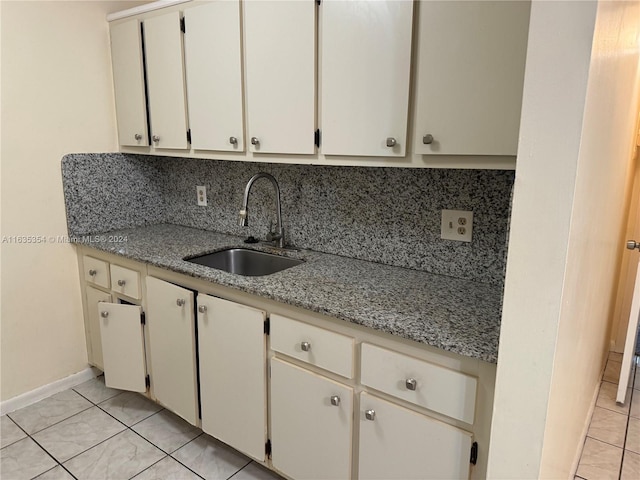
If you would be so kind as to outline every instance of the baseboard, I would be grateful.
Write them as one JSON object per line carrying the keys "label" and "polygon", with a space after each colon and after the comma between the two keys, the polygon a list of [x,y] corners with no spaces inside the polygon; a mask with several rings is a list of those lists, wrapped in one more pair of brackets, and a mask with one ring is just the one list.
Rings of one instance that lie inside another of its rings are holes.
{"label": "baseboard", "polygon": [[[598,396],[602,382],[602,377],[604,373],[604,368],[603,368],[593,394],[590,406],[583,428],[581,436],[582,441],[580,443],[575,455],[570,471],[571,473],[570,478],[574,478],[578,469],[579,463],[586,439],[592,417],[595,409]],[[606,360],[605,365],[606,367]]]}
{"label": "baseboard", "polygon": [[0,402],[0,415],[4,415],[19,409],[30,405],[55,394],[73,387],[98,376],[102,372],[92,367],[88,367],[82,371],[25,393],[4,401]]}

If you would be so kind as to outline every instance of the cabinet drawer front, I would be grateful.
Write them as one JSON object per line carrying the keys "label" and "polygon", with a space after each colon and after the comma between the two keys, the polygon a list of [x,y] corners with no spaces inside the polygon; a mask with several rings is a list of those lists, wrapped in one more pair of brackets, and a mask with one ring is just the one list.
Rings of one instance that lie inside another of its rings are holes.
{"label": "cabinet drawer front", "polygon": [[111,287],[113,291],[120,293],[132,298],[137,299],[141,299],[140,284],[140,277],[139,272],[115,265],[112,264],[110,269],[111,273]]}
{"label": "cabinet drawer front", "polygon": [[85,255],[83,259],[84,269],[84,277],[86,281],[95,285],[100,286],[108,289],[110,285],[109,276],[109,265],[107,262],[93,258]]}
{"label": "cabinet drawer front", "polygon": [[361,383],[378,390],[450,417],[472,424],[474,420],[477,379],[471,376],[369,344],[362,343],[362,362]]}
{"label": "cabinet drawer front", "polygon": [[353,350],[354,342],[353,338],[274,314],[271,318],[271,348],[275,351],[312,364],[347,378],[353,378]]}

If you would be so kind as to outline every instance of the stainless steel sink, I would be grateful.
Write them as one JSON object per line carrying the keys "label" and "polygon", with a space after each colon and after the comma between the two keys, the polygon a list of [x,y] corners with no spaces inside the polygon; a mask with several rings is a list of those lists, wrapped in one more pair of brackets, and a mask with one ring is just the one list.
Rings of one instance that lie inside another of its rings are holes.
{"label": "stainless steel sink", "polygon": [[244,248],[230,248],[224,250],[200,256],[189,258],[185,258],[186,261],[202,265],[232,273],[247,276],[258,276],[269,275],[300,264],[305,261]]}

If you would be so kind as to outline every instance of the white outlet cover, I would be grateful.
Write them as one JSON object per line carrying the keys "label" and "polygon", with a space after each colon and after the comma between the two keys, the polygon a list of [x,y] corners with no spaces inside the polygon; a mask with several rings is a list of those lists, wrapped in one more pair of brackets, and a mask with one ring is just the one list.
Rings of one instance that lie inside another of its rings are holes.
{"label": "white outlet cover", "polygon": [[207,206],[207,200],[206,187],[204,186],[196,186],[197,196],[197,205],[200,206]]}
{"label": "white outlet cover", "polygon": [[441,238],[443,239],[466,242],[472,242],[473,218],[473,211],[449,210],[442,210],[441,233]]}

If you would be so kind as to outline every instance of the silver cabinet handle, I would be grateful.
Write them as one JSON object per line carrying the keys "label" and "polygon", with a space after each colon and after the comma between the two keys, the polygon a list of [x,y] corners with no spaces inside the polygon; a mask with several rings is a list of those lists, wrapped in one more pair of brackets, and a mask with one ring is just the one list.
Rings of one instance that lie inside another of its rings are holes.
{"label": "silver cabinet handle", "polygon": [[94,276],[96,276],[97,272],[98,271],[94,269],[90,269],[88,273],[89,273],[89,275],[93,277]]}
{"label": "silver cabinet handle", "polygon": [[388,137],[386,140],[386,146],[389,147],[394,147],[396,144],[397,143],[395,138],[391,137]]}
{"label": "silver cabinet handle", "polygon": [[107,311],[102,311],[101,313],[101,317],[103,318],[107,318],[109,314],[109,312]]}
{"label": "silver cabinet handle", "polygon": [[259,145],[260,143],[259,139],[256,137],[251,137],[251,144],[255,146]]}
{"label": "silver cabinet handle", "polygon": [[238,141],[236,137],[231,136],[229,139],[229,143],[233,145],[237,145],[238,143]]}
{"label": "silver cabinet handle", "polygon": [[311,348],[311,344],[308,342],[301,342],[300,346],[301,346],[302,351],[309,352]]}
{"label": "silver cabinet handle", "polygon": [[375,410],[372,409],[370,410],[365,411],[365,417],[367,420],[374,421],[375,419]]}
{"label": "silver cabinet handle", "polygon": [[157,135],[153,135],[152,138],[153,142],[158,143],[160,141],[160,137]]}
{"label": "silver cabinet handle", "polygon": [[205,313],[207,311],[207,307],[205,305],[201,305],[198,307],[198,311],[201,313]]}
{"label": "silver cabinet handle", "polygon": [[408,378],[407,380],[406,378],[405,385],[408,390],[410,390],[415,391],[417,387],[417,381],[413,378]]}
{"label": "silver cabinet handle", "polygon": [[138,133],[137,132],[134,136],[135,140],[140,141],[142,139],[142,135]]}
{"label": "silver cabinet handle", "polygon": [[126,282],[125,280],[118,280],[117,282],[118,286],[122,287],[125,286]]}
{"label": "silver cabinet handle", "polygon": [[637,248],[638,249],[640,250],[640,243],[633,240],[628,240],[626,244],[627,249],[628,249],[632,250]]}
{"label": "silver cabinet handle", "polygon": [[184,299],[180,299],[180,298],[176,300],[176,305],[180,307],[184,306],[186,302],[185,301]]}
{"label": "silver cabinet handle", "polygon": [[339,406],[340,404],[340,397],[336,395],[332,396],[331,395],[330,402],[331,400],[331,405],[335,406]]}
{"label": "silver cabinet handle", "polygon": [[433,135],[429,134],[425,134],[422,140],[423,144],[429,144],[433,143],[434,139]]}

